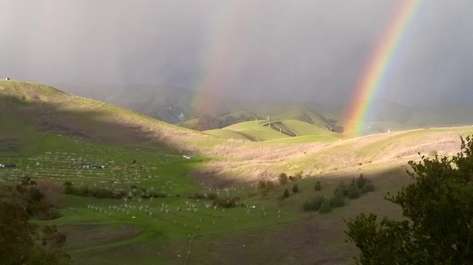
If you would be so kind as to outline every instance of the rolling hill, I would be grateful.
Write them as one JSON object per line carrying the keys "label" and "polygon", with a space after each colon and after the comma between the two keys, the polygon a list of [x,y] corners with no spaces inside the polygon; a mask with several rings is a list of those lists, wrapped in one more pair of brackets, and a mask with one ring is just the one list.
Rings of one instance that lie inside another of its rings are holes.
{"label": "rolling hill", "polygon": [[201,139],[209,138],[203,134],[157,120],[130,110],[90,99],[71,95],[48,86],[30,82],[11,81],[0,81],[0,123],[2,147],[6,153],[21,153],[26,152],[28,148],[26,143],[36,143],[43,133],[51,133],[83,138],[97,142],[142,144],[146,143],[153,144],[167,145],[174,148],[184,148],[193,146],[188,143],[190,138]]}
{"label": "rolling hill", "polygon": [[[62,217],[44,222],[56,225],[67,235],[66,249],[71,255],[75,264],[283,264],[348,264],[357,250],[345,242],[345,221],[361,212],[374,212],[382,216],[400,218],[401,210],[383,199],[387,192],[394,193],[412,180],[404,175],[408,159],[418,159],[418,153],[428,156],[456,154],[460,147],[459,135],[473,134],[473,127],[431,128],[379,133],[343,140],[326,128],[337,118],[303,107],[259,112],[271,115],[268,120],[255,120],[238,123],[221,129],[199,132],[168,124],[129,110],[90,99],[74,96],[50,87],[30,82],[0,81],[0,158],[19,165],[13,169],[0,168],[0,185],[14,185],[25,176],[31,176],[40,183],[45,179],[60,186],[68,180],[79,190],[103,190],[120,189],[129,195],[124,198],[99,198],[63,193],[65,207],[59,210]],[[303,211],[302,204],[320,195],[330,198],[343,181],[347,183],[361,174],[371,180],[377,188],[354,201],[344,198],[346,205],[325,213]],[[286,189],[294,191],[294,183],[279,184],[278,175],[283,172],[292,175],[300,174],[303,179],[297,180],[298,190],[285,199],[280,198]],[[262,180],[273,180],[273,189],[265,193],[259,191],[255,183]],[[107,166],[101,169],[87,168],[89,163],[99,163]],[[234,112],[234,117],[253,114],[258,112]],[[315,192],[314,183],[322,182],[323,189]],[[190,157],[180,152],[185,150],[195,151]],[[208,199],[211,193],[219,199],[214,201]],[[231,208],[224,205],[231,201],[235,202]],[[378,126],[392,126],[378,121]]]}
{"label": "rolling hill", "polygon": [[[250,121],[238,123],[224,128],[204,131],[205,133],[219,137],[230,139],[247,139],[253,141],[262,141],[292,138],[298,138],[304,136],[311,136],[316,137],[320,141],[325,138],[326,141],[332,141],[339,138],[339,134],[332,132],[328,129],[319,127],[300,120],[286,120],[270,121],[261,120],[257,121]],[[312,140],[316,140],[314,137]]]}
{"label": "rolling hill", "polygon": [[[297,120],[309,123],[319,127],[337,130],[337,126],[342,126],[349,122],[344,120],[345,105],[332,105],[328,102],[326,106],[320,104],[302,103],[275,102],[262,100],[244,100],[236,98],[221,97],[187,89],[176,87],[140,84],[123,86],[115,85],[97,85],[79,86],[68,84],[60,83],[55,85],[62,90],[84,97],[91,98],[126,108],[155,118],[170,123],[199,130],[205,130],[223,128],[236,123],[249,120],[270,118],[271,121],[290,120]],[[396,131],[419,128],[443,126],[456,126],[473,124],[473,119],[470,114],[473,110],[472,106],[448,106],[410,107],[384,100],[376,100],[371,104],[370,113],[365,119],[361,135],[366,135],[389,131]],[[200,97],[206,103],[199,106],[194,105]],[[199,122],[199,118],[203,115],[207,115],[204,120]]]}
{"label": "rolling hill", "polygon": [[[178,87],[140,84],[124,86],[116,85],[104,85],[76,86],[69,84],[60,84],[56,85],[65,91],[85,97],[92,98],[111,104],[127,108],[169,123],[176,124],[187,120],[194,119],[197,115],[207,113],[214,116],[219,116],[228,114],[233,105],[239,105],[232,100],[220,98],[206,93],[180,88]],[[195,103],[200,98],[205,98],[208,103],[203,106],[196,106]]]}

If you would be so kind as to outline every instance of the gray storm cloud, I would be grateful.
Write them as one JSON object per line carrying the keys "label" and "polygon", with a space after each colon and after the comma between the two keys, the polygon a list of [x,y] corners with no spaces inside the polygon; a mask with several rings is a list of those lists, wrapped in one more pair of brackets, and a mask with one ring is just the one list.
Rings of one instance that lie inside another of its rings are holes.
{"label": "gray storm cloud", "polygon": [[[311,100],[318,102],[346,102],[359,79],[378,41],[386,31],[398,10],[406,2],[397,0],[329,1],[316,0],[278,1],[261,0],[247,1],[206,0],[198,1],[183,0],[153,1],[77,0],[47,1],[5,0],[0,5],[0,74],[17,79],[31,80],[47,83],[63,82],[83,86],[90,84],[143,84],[172,85],[190,89],[201,89],[245,97],[276,99]],[[386,75],[378,98],[408,105],[449,102],[473,103],[473,22],[470,18],[473,2],[469,0],[422,1],[400,42],[398,49]],[[206,80],[210,75],[218,79],[218,88],[206,88]]]}

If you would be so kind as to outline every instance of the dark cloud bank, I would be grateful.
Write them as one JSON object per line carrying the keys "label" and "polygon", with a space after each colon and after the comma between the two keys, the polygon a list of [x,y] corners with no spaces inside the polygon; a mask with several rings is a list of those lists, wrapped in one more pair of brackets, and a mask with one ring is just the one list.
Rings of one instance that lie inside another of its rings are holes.
{"label": "dark cloud bank", "polygon": [[[352,1],[340,0],[254,1],[160,0],[150,1],[80,0],[47,1],[5,0],[0,5],[0,75],[46,83],[69,83],[82,87],[92,84],[150,84],[176,86],[188,89],[205,89],[206,76],[213,75],[218,77],[218,88],[209,89],[241,97],[341,103],[348,102],[351,91],[362,74],[363,68],[376,45],[404,1],[395,0],[385,1],[374,0]],[[471,17],[473,2],[469,0],[423,1],[407,29],[387,74],[378,98],[409,106],[424,106],[432,104],[473,104],[473,21]]]}

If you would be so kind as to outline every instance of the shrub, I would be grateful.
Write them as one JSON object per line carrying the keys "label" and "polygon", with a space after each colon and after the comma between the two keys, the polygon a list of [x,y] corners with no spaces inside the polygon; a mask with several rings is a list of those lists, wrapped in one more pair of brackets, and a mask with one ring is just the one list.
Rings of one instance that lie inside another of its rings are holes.
{"label": "shrub", "polygon": [[322,214],[330,212],[332,209],[332,208],[329,201],[328,200],[324,200],[321,204],[321,205],[318,211],[321,215]]}
{"label": "shrub", "polygon": [[335,189],[339,189],[341,193],[345,196],[347,196],[348,192],[348,188],[347,187],[343,180],[339,183],[339,186]]}
{"label": "shrub", "polygon": [[301,171],[296,173],[295,172],[294,178],[295,180],[299,180],[302,179],[303,171]]}
{"label": "shrub", "polygon": [[317,211],[320,209],[321,205],[325,200],[324,196],[319,196],[313,199],[309,200],[307,200],[303,205],[303,210],[306,211]]}
{"label": "shrub", "polygon": [[267,182],[266,180],[266,188],[268,191],[273,190],[276,186],[274,183],[274,182],[268,180]]}
{"label": "shrub", "polygon": [[283,194],[283,198],[287,198],[291,195],[290,194],[287,188],[286,188]]}
{"label": "shrub", "polygon": [[351,199],[355,199],[360,197],[361,193],[360,190],[357,185],[354,179],[353,179],[348,188],[347,196]]}
{"label": "shrub", "polygon": [[227,208],[231,208],[235,207],[238,203],[240,199],[240,197],[236,196],[235,197],[229,198],[219,198],[214,201],[213,205],[216,205],[220,207]]}
{"label": "shrub", "polygon": [[266,181],[262,180],[261,179],[258,183],[257,188],[258,190],[265,189],[266,189]]}
{"label": "shrub", "polygon": [[[90,188],[86,186],[77,187],[64,183],[66,194],[69,194],[77,196],[86,197],[106,198],[115,199],[121,199],[126,197],[126,193],[122,190],[117,190],[111,189],[111,190],[104,188]],[[148,193],[141,194],[142,198],[148,198],[156,196],[156,193],[152,192]]]}
{"label": "shrub", "polygon": [[365,184],[361,190],[361,192],[362,194],[376,190],[375,189],[374,184],[370,182],[369,182]]}
{"label": "shrub", "polygon": [[362,213],[355,218],[346,221],[348,241],[354,244],[360,251],[354,262],[358,264],[473,264],[473,249],[471,245],[473,230],[471,223],[473,219],[473,177],[471,173],[473,166],[473,135],[465,138],[461,137],[461,151],[453,156],[437,157],[429,157],[421,156],[420,162],[408,161],[409,166],[413,169],[406,172],[415,181],[404,187],[394,195],[388,193],[384,199],[402,208],[403,216],[402,220],[396,220],[385,218],[379,218],[375,213]]}
{"label": "shrub", "polygon": [[71,194],[72,193],[73,183],[70,181],[65,181],[63,185],[65,189],[65,193],[67,194]]}
{"label": "shrub", "polygon": [[314,190],[316,191],[320,191],[322,189],[320,181],[318,181],[315,183]]}
{"label": "shrub", "polygon": [[260,194],[262,197],[266,197],[269,193],[269,191],[274,189],[275,187],[275,186],[274,182],[267,180],[269,181],[260,180],[258,183],[257,189],[259,190]]}
{"label": "shrub", "polygon": [[363,176],[363,174],[360,174],[360,175],[356,181],[356,183],[359,189],[362,189],[365,184],[367,181]]}
{"label": "shrub", "polygon": [[336,189],[333,195],[334,196],[330,198],[329,202],[330,206],[334,208],[341,207],[345,205],[344,196],[342,192],[338,189]]}
{"label": "shrub", "polygon": [[281,173],[278,177],[278,178],[280,185],[284,185],[287,184],[288,180],[288,177],[286,173]]}
{"label": "shrub", "polygon": [[44,202],[50,205],[54,205],[56,207],[60,206],[62,204],[61,202],[61,198],[60,194],[64,193],[64,189],[58,182],[54,181],[51,179],[41,179],[37,181],[37,183],[36,188],[44,195],[44,199],[43,197]]}
{"label": "shrub", "polygon": [[100,199],[101,198],[114,198],[114,195],[112,190],[108,190],[104,188],[97,188],[99,189],[95,189],[95,197]]}
{"label": "shrub", "polygon": [[295,193],[299,192],[299,189],[297,184],[294,184],[292,188],[293,193]]}
{"label": "shrub", "polygon": [[218,195],[216,193],[212,192],[211,192],[207,194],[207,199],[209,200],[213,200],[217,199]]}
{"label": "shrub", "polygon": [[62,217],[62,216],[58,210],[54,208],[48,207],[44,207],[41,211],[37,213],[36,217],[40,220],[53,220]]}

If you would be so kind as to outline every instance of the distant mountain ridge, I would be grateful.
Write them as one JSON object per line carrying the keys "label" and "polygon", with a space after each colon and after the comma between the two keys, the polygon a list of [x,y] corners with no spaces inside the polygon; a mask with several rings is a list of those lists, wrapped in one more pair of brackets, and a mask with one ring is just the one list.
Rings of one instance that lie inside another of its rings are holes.
{"label": "distant mountain ridge", "polygon": [[[222,128],[238,123],[257,119],[286,120],[299,120],[331,131],[341,131],[344,124],[348,122],[344,118],[344,106],[321,106],[321,104],[273,102],[261,100],[243,100],[232,98],[219,97],[201,92],[176,87],[152,85],[130,85],[126,86],[104,85],[94,85],[82,87],[65,84],[57,84],[58,88],[71,93],[86,97],[92,98],[133,110],[166,122],[198,130],[206,130]],[[378,100],[372,103],[369,114],[365,119],[362,130],[362,135],[390,131],[435,126],[451,126],[473,124],[473,107],[467,106],[454,106],[434,107],[423,109],[405,106],[384,100]],[[194,105],[196,98],[205,98],[207,103],[205,111]]]}

